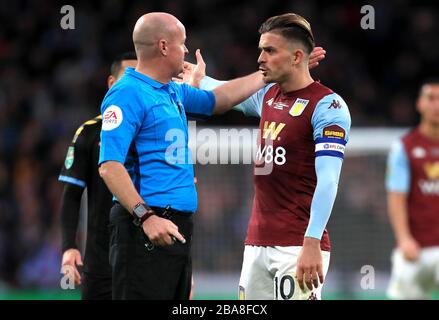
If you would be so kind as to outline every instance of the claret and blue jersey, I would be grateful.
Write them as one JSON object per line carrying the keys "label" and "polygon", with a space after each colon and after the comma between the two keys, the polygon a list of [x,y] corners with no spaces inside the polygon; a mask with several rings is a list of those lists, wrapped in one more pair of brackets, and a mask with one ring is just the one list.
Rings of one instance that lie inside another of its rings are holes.
{"label": "claret and blue jersey", "polygon": [[421,131],[419,126],[407,133],[393,144],[388,156],[386,180],[386,188],[388,192],[405,194],[409,227],[412,235],[421,247],[430,247],[439,246],[439,217],[438,213],[439,193],[439,142],[426,137]]}
{"label": "claret and blue jersey", "polygon": [[205,117],[211,115],[215,104],[215,97],[211,91],[200,90],[184,84],[177,84],[173,82],[163,84],[128,67],[124,75],[107,93],[101,105],[102,121],[101,144],[99,164],[108,161],[116,161],[124,164],[137,190],[143,199],[151,206],[164,207],[169,204],[175,209],[183,211],[195,211],[197,207],[197,197],[194,181],[193,166],[191,162],[192,157],[188,145],[188,132],[186,114],[196,117]]}
{"label": "claret and blue jersey", "polygon": [[[279,84],[269,84],[236,107],[246,115],[260,117],[260,137],[254,175],[255,193],[252,212],[247,233],[246,245],[281,246],[302,245],[304,236],[321,239],[321,249],[330,250],[329,239],[325,227],[330,215],[337,191],[337,186],[346,144],[348,140],[351,123],[350,113],[346,104],[340,96],[317,81],[303,88],[292,92],[282,93]],[[219,85],[219,81],[206,77],[201,82],[201,88],[212,89]],[[271,170],[255,170],[267,167]]]}
{"label": "claret and blue jersey", "polygon": [[[315,156],[321,156],[325,155],[344,158],[344,154],[345,146],[349,139],[349,132],[351,124],[351,119],[348,107],[343,99],[336,93],[330,91],[316,102],[314,100],[315,106],[309,106],[309,100],[298,98],[294,100],[294,104],[289,105],[275,100],[275,97],[267,96],[268,91],[276,84],[272,83],[267,85],[240,104],[234,107],[234,109],[242,112],[247,116],[262,117],[262,111],[264,107],[269,107],[278,111],[281,111],[285,108],[291,116],[299,118],[306,108],[313,108],[311,122],[313,130],[312,134],[315,142]],[[219,81],[209,77],[204,77],[201,82],[201,88],[211,90],[217,87],[226,81]],[[271,125],[273,130],[277,130],[273,123],[268,123],[268,130]],[[263,130],[267,130],[266,126]],[[319,83],[315,82],[313,85]]]}

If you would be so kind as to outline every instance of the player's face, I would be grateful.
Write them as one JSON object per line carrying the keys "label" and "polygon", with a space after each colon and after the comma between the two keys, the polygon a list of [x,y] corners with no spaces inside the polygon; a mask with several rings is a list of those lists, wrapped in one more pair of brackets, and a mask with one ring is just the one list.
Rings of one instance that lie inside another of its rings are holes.
{"label": "player's face", "polygon": [[293,70],[294,53],[289,42],[281,35],[276,33],[268,32],[262,34],[260,38],[259,47],[261,51],[259,58],[258,57],[259,69],[262,71],[264,82],[268,83],[271,82],[281,83],[287,80],[292,75],[294,68]]}
{"label": "player's face", "polygon": [[186,39],[186,35],[184,26],[179,22],[177,25],[176,29],[173,33],[173,35],[168,44],[169,46],[169,60],[171,64],[172,76],[175,77],[183,71],[183,66],[185,55],[189,52],[185,44]]}
{"label": "player's face", "polygon": [[423,87],[418,102],[418,109],[424,119],[429,122],[436,124],[434,125],[439,125],[439,84],[428,84]]}

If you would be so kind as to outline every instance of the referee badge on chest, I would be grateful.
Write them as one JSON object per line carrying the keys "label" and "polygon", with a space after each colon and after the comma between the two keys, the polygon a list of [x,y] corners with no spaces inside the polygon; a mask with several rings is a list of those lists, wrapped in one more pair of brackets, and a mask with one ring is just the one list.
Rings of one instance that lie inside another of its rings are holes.
{"label": "referee badge on chest", "polygon": [[289,113],[291,116],[296,117],[301,115],[309,102],[309,100],[308,100],[297,98],[290,110]]}
{"label": "referee badge on chest", "polygon": [[72,146],[71,145],[68,149],[68,150],[64,165],[65,165],[66,169],[70,169],[72,167],[74,160],[74,147]]}

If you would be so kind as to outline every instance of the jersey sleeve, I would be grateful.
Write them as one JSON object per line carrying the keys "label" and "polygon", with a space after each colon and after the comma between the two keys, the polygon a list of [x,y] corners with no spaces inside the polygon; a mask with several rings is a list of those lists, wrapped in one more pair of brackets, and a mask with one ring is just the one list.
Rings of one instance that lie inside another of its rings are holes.
{"label": "jersey sleeve", "polygon": [[410,183],[411,176],[410,175],[409,163],[407,155],[405,149],[401,140],[397,140],[399,141],[394,142],[389,153],[387,161],[386,179],[386,187],[387,191],[400,192],[406,193],[409,191]]}
{"label": "jersey sleeve", "polygon": [[185,111],[188,116],[196,118],[203,118],[212,115],[213,111],[216,101],[215,97],[212,91],[195,88],[184,83],[183,84],[174,86],[179,94],[182,103]]}
{"label": "jersey sleeve", "polygon": [[[233,107],[233,109],[242,112],[247,116],[251,116],[260,117],[262,108],[263,100],[266,93],[275,83],[272,83],[267,85],[263,88],[259,90],[241,103]],[[227,81],[221,81],[205,76],[200,83],[200,88],[211,90],[215,89],[217,87],[226,82]]]}
{"label": "jersey sleeve", "polygon": [[116,161],[124,164],[131,144],[143,121],[146,112],[142,105],[137,98],[133,88],[126,88],[113,91],[109,91],[103,101],[101,106],[102,120],[100,153],[99,158],[99,164],[108,161]]}
{"label": "jersey sleeve", "polygon": [[336,197],[338,187],[338,183],[342,166],[342,159],[335,157],[316,157],[315,162],[317,181],[316,188],[312,199],[309,224],[306,231],[305,236],[314,238],[321,239],[326,226],[331,214]]}
{"label": "jersey sleeve", "polygon": [[351,119],[348,107],[343,99],[335,93],[332,93],[322,98],[316,106],[311,120],[313,129],[313,137],[315,141],[315,153],[316,157],[323,156],[328,156],[344,158],[345,146],[349,139],[349,133],[351,125]]}
{"label": "jersey sleeve", "polygon": [[223,81],[219,80],[206,76],[204,76],[202,80],[200,82],[200,89],[207,90],[212,90],[227,82],[228,81]]}
{"label": "jersey sleeve", "polygon": [[58,180],[62,182],[68,183],[84,188],[86,187],[87,163],[90,156],[90,150],[91,142],[87,140],[87,136],[84,132],[85,125],[83,125],[78,128],[70,145],[68,148],[63,167],[62,168]]}

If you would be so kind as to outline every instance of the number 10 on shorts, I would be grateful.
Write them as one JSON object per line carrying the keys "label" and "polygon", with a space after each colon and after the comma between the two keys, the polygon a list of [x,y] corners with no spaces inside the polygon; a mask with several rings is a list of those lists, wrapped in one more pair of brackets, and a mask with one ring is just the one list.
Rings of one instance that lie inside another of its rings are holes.
{"label": "number 10 on shorts", "polygon": [[313,297],[313,292],[309,290],[306,286],[304,290],[300,289],[300,288],[294,274],[285,274],[281,275],[274,276],[274,290],[275,300],[308,300]]}

